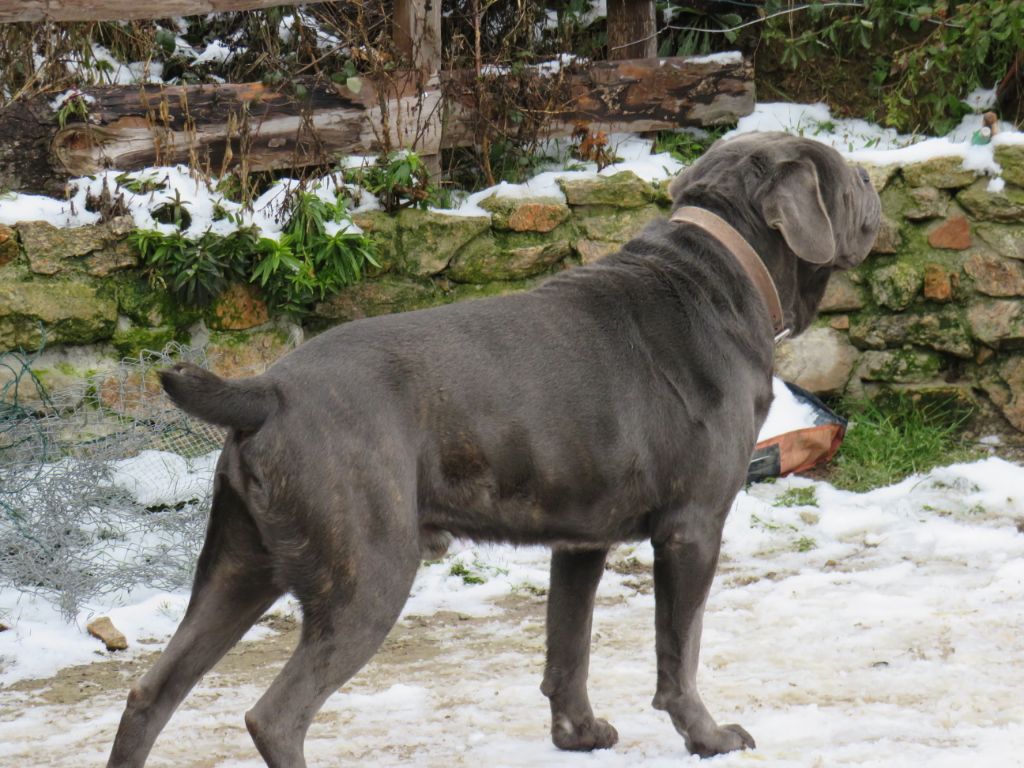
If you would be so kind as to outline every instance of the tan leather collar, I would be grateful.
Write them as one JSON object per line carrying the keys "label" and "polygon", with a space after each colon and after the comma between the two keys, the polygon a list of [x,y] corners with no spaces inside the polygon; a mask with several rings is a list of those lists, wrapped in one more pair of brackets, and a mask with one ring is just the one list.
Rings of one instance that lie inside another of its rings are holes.
{"label": "tan leather collar", "polygon": [[721,243],[734,257],[754,284],[762,298],[768,311],[774,329],[776,344],[787,336],[791,332],[785,325],[783,312],[775,283],[763,262],[752,247],[738,231],[722,218],[709,210],[692,206],[685,206],[676,210],[671,217],[670,221],[690,223],[702,229]]}

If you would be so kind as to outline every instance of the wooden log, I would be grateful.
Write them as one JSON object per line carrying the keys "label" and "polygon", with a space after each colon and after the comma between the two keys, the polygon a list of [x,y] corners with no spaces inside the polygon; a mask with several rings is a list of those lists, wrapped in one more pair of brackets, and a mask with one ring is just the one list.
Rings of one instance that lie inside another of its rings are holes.
{"label": "wooden log", "polygon": [[308,3],[303,0],[290,1],[286,0],[134,0],[130,2],[126,0],[0,0],[0,23],[53,21],[58,22],[89,21],[107,21],[167,18],[221,12],[254,10],[283,5],[303,5]]}
{"label": "wooden log", "polygon": [[397,51],[401,54],[412,67],[428,77],[437,74],[441,69],[442,62],[441,47],[441,0],[394,0],[393,37]]}
{"label": "wooden log", "polygon": [[[478,125],[471,89],[489,87],[469,71],[445,73],[443,83],[433,78],[422,93],[418,89],[419,73],[410,70],[386,82],[363,82],[357,93],[341,86],[310,85],[302,99],[259,83],[185,86],[118,86],[89,89],[89,120],[59,127],[52,108],[44,96],[13,105],[0,112],[0,186],[21,191],[55,191],[70,176],[89,175],[105,168],[128,170],[159,164],[188,163],[218,173],[237,168],[253,171],[331,163],[346,154],[376,154],[386,145],[395,148],[413,146],[423,155],[437,154],[441,148],[472,145]],[[547,136],[569,136],[578,121],[604,131],[651,131],[678,127],[729,124],[754,109],[753,64],[737,54],[735,58],[689,59],[672,58],[593,63],[580,73],[564,74],[560,89],[567,97],[544,114]],[[444,126],[441,120],[442,92],[446,101]]]}
{"label": "wooden log", "polygon": [[654,0],[607,0],[607,43],[609,60],[618,60],[652,58],[657,56],[657,45],[655,7]]}

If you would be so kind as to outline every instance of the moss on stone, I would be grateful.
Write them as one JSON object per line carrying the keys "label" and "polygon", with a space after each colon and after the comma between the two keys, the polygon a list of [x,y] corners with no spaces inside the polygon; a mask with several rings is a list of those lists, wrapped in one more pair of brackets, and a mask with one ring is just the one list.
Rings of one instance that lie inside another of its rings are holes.
{"label": "moss on stone", "polygon": [[576,229],[570,224],[564,224],[547,233],[523,232],[498,232],[472,240],[454,259],[444,275],[458,282],[469,283],[482,283],[520,279],[541,274],[572,254],[572,243],[576,235]]}
{"label": "moss on stone", "polygon": [[608,206],[618,208],[638,208],[657,201],[660,195],[653,185],[641,179],[631,171],[623,171],[610,176],[603,176],[593,179],[563,179],[558,182],[570,206]]}
{"label": "moss on stone", "polygon": [[419,277],[425,277],[441,273],[461,249],[474,239],[490,229],[490,218],[449,215],[413,209],[405,209],[396,216],[398,260],[404,273]]}
{"label": "moss on stone", "polygon": [[934,352],[909,349],[897,349],[899,350],[867,351],[861,357],[857,375],[865,381],[904,383],[924,382],[933,379],[939,372],[942,366],[942,357]]}
{"label": "moss on stone", "polygon": [[187,340],[182,332],[172,327],[149,328],[144,326],[116,330],[111,342],[121,357],[135,357],[145,351],[160,351],[173,341],[186,342]]}
{"label": "moss on stone", "polygon": [[102,295],[93,281],[51,279],[0,284],[0,351],[18,348],[35,349],[45,341],[46,345],[59,344],[84,344],[108,339],[112,336],[117,316],[116,302]]}
{"label": "moss on stone", "polygon": [[989,192],[987,179],[981,179],[957,195],[957,201],[971,214],[976,218],[989,221],[1012,223],[1024,221],[1024,188],[1007,184],[1001,192]]}
{"label": "moss on stone", "polygon": [[582,236],[590,240],[612,242],[622,244],[636,236],[649,222],[665,216],[665,211],[655,205],[647,205],[642,207],[625,209],[608,206],[590,206],[575,210],[574,222]]}

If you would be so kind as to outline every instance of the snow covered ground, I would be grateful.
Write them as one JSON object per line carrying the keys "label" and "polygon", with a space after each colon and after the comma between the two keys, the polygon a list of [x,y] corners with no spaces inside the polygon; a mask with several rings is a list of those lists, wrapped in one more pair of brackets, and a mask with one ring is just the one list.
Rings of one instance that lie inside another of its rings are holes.
{"label": "snow covered ground", "polygon": [[[1024,763],[1024,495],[1024,468],[994,458],[949,467],[859,495],[799,477],[753,486],[739,496],[726,527],[723,558],[706,614],[701,675],[703,695],[721,722],[742,722],[759,742],[757,751],[717,759],[721,766],[1010,766]],[[444,560],[423,566],[405,612],[379,658],[330,701],[311,733],[306,755],[314,765],[670,766],[690,759],[665,716],[649,708],[655,677],[649,545],[624,545],[614,553],[599,593],[591,681],[595,710],[618,727],[622,740],[614,750],[590,755],[559,754],[547,741],[547,705],[537,689],[543,665],[543,593],[547,582],[545,549],[457,544]],[[143,672],[184,612],[186,594],[151,594],[141,603],[104,611],[129,638],[131,650],[113,655],[38,603],[3,594],[4,622],[14,626],[0,635],[0,743],[10,764],[68,766],[103,762],[131,679]],[[261,625],[193,694],[157,745],[151,765],[259,766],[240,717],[267,686],[295,641]],[[274,611],[289,617],[295,606],[283,600]]]}

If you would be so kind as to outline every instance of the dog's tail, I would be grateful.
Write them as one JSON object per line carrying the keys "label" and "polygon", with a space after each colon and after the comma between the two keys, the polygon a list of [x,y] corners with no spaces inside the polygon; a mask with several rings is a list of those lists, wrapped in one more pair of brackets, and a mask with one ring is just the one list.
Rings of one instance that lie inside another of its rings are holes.
{"label": "dog's tail", "polygon": [[256,431],[280,405],[280,395],[275,385],[263,376],[237,380],[226,380],[191,363],[178,363],[171,368],[161,371],[159,375],[162,386],[174,403],[187,413],[215,425],[246,431]]}

